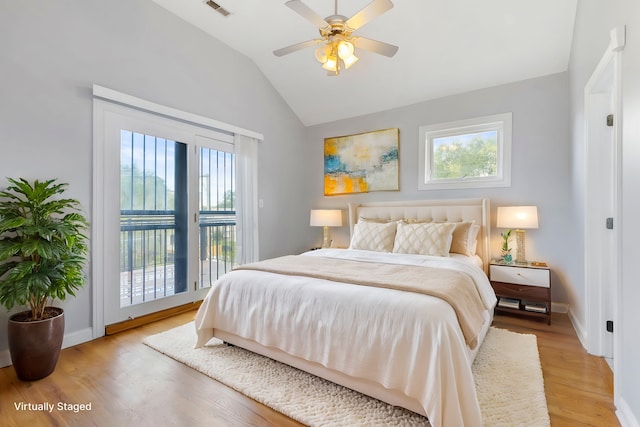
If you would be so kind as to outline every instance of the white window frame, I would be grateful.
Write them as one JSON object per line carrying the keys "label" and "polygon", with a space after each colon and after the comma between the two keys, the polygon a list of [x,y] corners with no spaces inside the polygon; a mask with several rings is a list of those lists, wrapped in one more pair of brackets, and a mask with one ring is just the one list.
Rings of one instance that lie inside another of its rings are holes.
{"label": "white window frame", "polygon": [[[512,113],[504,113],[495,115],[431,125],[427,125],[419,127],[419,173],[418,190],[458,189],[500,187],[511,187],[511,151],[512,129]],[[487,131],[497,131],[497,175],[492,177],[468,177],[452,179],[432,179],[433,161],[433,140],[436,138],[477,133]]]}

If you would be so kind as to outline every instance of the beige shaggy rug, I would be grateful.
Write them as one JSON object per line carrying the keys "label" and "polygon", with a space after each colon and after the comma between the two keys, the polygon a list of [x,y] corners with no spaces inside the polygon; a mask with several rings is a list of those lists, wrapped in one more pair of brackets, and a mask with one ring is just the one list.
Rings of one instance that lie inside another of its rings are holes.
{"label": "beige shaggy rug", "polygon": [[[226,345],[214,338],[205,348],[193,349],[196,337],[193,322],[146,338],[142,341],[149,346],[304,424],[311,426],[429,426],[428,420],[424,417],[407,410],[395,407],[275,361],[240,348]],[[474,363],[473,370],[484,427],[544,426],[550,425],[535,334],[527,335],[491,327]]]}

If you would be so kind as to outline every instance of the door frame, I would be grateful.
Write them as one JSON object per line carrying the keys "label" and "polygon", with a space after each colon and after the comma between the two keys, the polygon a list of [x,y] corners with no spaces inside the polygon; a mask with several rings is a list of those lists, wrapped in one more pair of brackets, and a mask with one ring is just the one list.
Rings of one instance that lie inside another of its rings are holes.
{"label": "door frame", "polygon": [[[169,138],[187,144],[189,182],[197,182],[198,173],[197,169],[199,153],[197,147],[197,139],[203,137],[233,146],[233,135],[204,127],[196,123],[182,121],[149,111],[144,111],[133,106],[116,103],[107,100],[94,98],[93,107],[94,133],[93,156],[93,169],[92,258],[91,276],[93,299],[93,338],[105,336],[105,326],[112,322],[106,308],[114,304],[114,298],[107,284],[115,282],[114,272],[119,272],[119,257],[114,257],[112,249],[119,246],[119,237],[114,232],[120,229],[120,216],[119,199],[114,199],[119,192],[119,178],[107,179],[114,164],[119,164],[119,144],[115,148],[108,145],[110,141],[119,140],[119,135],[114,134],[114,129],[124,123],[131,122],[135,130],[145,134],[154,134],[158,132]],[[196,301],[203,298],[208,289],[197,289],[197,263],[190,263],[187,268],[187,292],[165,297],[144,303],[146,308],[136,305],[120,309],[119,321],[137,317],[145,310],[153,312]],[[189,218],[193,217],[193,223],[198,225],[198,197],[189,197]],[[190,227],[189,252],[196,253],[198,248],[198,236],[197,227]],[[190,187],[189,194],[194,193]]]}
{"label": "door frame", "polygon": [[[625,44],[625,26],[615,28],[610,31],[610,43],[584,88],[585,156],[585,267],[585,291],[586,335],[583,342],[588,352],[602,357],[608,352],[607,345],[612,345],[605,326],[607,320],[614,320],[612,348],[614,379],[617,374],[615,359],[620,350],[619,335],[619,322],[621,262],[621,178],[622,118],[621,57]],[[607,108],[613,114],[612,167],[608,171],[611,175],[604,176],[597,166],[600,160],[596,144],[601,143],[602,132],[595,130],[594,122],[599,120],[604,122]],[[602,193],[590,191],[593,185],[604,180],[611,183],[613,187],[611,205],[611,215],[614,219],[613,236],[605,236],[605,218],[600,207]],[[612,265],[602,266],[604,261],[601,256],[602,246],[612,238],[610,245]],[[607,300],[612,304],[613,319],[607,319]],[[601,279],[603,270],[611,283],[608,287]],[[616,384],[614,380],[614,395],[616,395]],[[603,298],[603,294],[608,294],[609,299]]]}

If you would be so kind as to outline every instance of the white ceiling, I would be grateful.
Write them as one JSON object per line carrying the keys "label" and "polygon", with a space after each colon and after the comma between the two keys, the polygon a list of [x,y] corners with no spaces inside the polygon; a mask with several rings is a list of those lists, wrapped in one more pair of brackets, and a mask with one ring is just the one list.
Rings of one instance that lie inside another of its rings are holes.
{"label": "white ceiling", "polygon": [[[568,66],[577,0],[394,0],[394,8],[357,30],[355,34],[400,46],[398,53],[391,58],[360,50],[355,51],[360,61],[336,77],[329,77],[314,57],[314,48],[308,48],[279,58],[272,54],[274,50],[318,37],[318,31],[312,24],[284,5],[285,1],[251,0],[215,0],[231,14],[225,17],[206,5],[204,0],[153,0],[158,4],[208,33],[253,60],[305,125],[312,125],[357,116],[473,90],[565,71]],[[338,13],[349,17],[368,4],[370,0],[338,0]],[[302,0],[323,18],[334,13],[334,0]]]}

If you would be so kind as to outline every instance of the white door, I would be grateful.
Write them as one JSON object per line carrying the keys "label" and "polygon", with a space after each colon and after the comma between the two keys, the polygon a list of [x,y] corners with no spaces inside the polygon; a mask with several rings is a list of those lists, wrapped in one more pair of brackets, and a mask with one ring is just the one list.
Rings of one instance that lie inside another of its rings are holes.
{"label": "white door", "polygon": [[597,293],[600,306],[597,318],[597,337],[593,337],[594,352],[609,359],[613,359],[613,334],[607,331],[607,321],[613,321],[614,309],[613,309],[616,275],[616,246],[614,229],[618,220],[615,214],[617,188],[614,177],[615,165],[615,146],[613,126],[607,126],[607,116],[612,116],[613,106],[611,87],[609,83],[603,87],[598,87],[604,91],[590,94],[588,120],[588,155],[590,159],[590,166],[588,172],[588,201],[587,224],[591,257],[587,261],[589,279],[591,283],[591,292]]}
{"label": "white door", "polygon": [[104,138],[102,229],[104,234],[102,247],[104,308],[104,324],[108,325],[202,299],[212,282],[232,267],[235,257],[235,156],[231,136],[149,113],[105,103]]}
{"label": "white door", "polygon": [[[621,121],[620,53],[624,46],[624,28],[618,28],[611,31],[611,43],[590,79],[585,87],[586,180],[585,195],[585,276],[587,329],[587,350],[592,354],[606,357],[612,366],[617,344],[615,324],[619,294],[620,250],[620,173]],[[614,330],[608,330],[611,324]]]}

